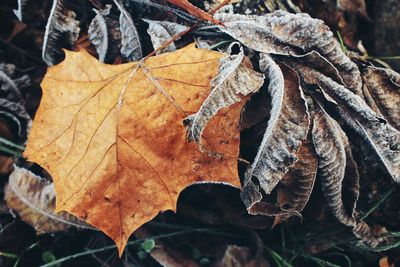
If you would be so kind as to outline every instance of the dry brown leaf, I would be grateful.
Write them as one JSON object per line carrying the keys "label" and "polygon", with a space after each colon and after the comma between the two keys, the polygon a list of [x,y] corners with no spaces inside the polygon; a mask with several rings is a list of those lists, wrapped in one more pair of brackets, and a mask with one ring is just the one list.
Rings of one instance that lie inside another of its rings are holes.
{"label": "dry brown leaf", "polygon": [[[360,96],[355,94],[351,91],[318,71],[303,64],[292,62],[294,67],[300,72],[306,83],[316,85],[321,89],[324,96],[327,100],[333,103],[337,112],[349,128],[353,129],[361,138],[365,140],[367,145],[371,149],[388,173],[396,182],[400,182],[400,151],[399,147],[400,139],[400,131],[387,122],[380,114],[375,112]],[[378,93],[381,97],[386,98],[385,93],[390,90],[386,88],[380,88]],[[397,76],[393,72],[392,82],[395,82]],[[384,109],[382,113],[387,113]]]}
{"label": "dry brown leaf", "polygon": [[353,162],[352,156],[350,156],[348,146],[349,144],[346,136],[343,132],[338,123],[333,119],[321,108],[317,108],[315,114],[313,122],[312,135],[316,153],[319,158],[318,171],[318,178],[320,178],[322,190],[327,201],[327,203],[335,217],[342,223],[348,226],[355,226],[354,209],[358,196],[351,199],[353,208],[348,210],[345,205],[342,194],[343,184],[345,177],[351,175],[351,179],[356,179],[358,184],[358,174],[353,176],[352,164],[348,168],[348,162]]}
{"label": "dry brown leaf", "polygon": [[369,66],[363,69],[364,91],[364,96],[367,102],[374,111],[383,115],[388,122],[398,130],[400,130],[400,75],[392,70]]}
{"label": "dry brown leaf", "polygon": [[269,55],[261,54],[260,67],[269,80],[268,91],[271,97],[272,107],[267,129],[266,129],[261,143],[252,165],[247,168],[245,178],[243,189],[241,196],[250,214],[266,214],[261,202],[262,194],[257,185],[257,180],[263,192],[269,194],[288,171],[291,166],[298,160],[295,154],[301,146],[302,141],[306,138],[309,126],[309,116],[300,86],[297,74],[288,67],[282,66],[285,76],[280,68]]}
{"label": "dry brown leaf", "polygon": [[[216,76],[223,54],[189,46],[184,49],[150,58],[144,62],[119,65],[104,65],[84,52],[66,52],[66,61],[49,69],[42,83],[43,97],[33,125],[25,156],[46,168],[53,178],[57,194],[57,211],[65,210],[98,228],[114,239],[121,255],[130,235],[140,226],[164,210],[176,210],[176,203],[180,192],[189,185],[196,182],[218,182],[240,187],[237,171],[237,159],[239,144],[238,122],[244,101],[222,109],[210,121],[203,135],[203,142],[209,151],[217,151],[220,157],[214,158],[200,151],[196,143],[186,143],[186,131],[182,120],[197,111],[209,94],[211,80]],[[247,84],[257,90],[262,84]]]}
{"label": "dry brown leaf", "polygon": [[315,19],[304,13],[294,14],[280,10],[263,16],[253,16],[222,13],[218,13],[215,17],[223,22],[225,26],[220,28],[220,30],[230,35],[250,48],[263,53],[296,56],[302,56],[311,52],[318,53],[328,63],[334,66],[342,80],[343,85],[356,94],[361,95],[362,81],[359,69],[355,63],[350,60],[342,50],[339,44],[332,33],[322,20]]}
{"label": "dry brown leaf", "polygon": [[311,195],[314,185],[317,172],[318,160],[316,156],[314,147],[312,143],[311,136],[310,136],[305,140],[303,141],[299,150],[296,154],[298,161],[294,164],[292,168],[282,179],[280,184],[277,188],[277,200],[280,210],[280,214],[277,215],[274,222],[275,225],[280,223],[286,220],[296,212],[299,213],[304,209]]}
{"label": "dry brown leaf", "polygon": [[9,181],[5,189],[5,200],[8,207],[16,211],[23,221],[31,225],[39,233],[52,233],[66,230],[73,227],[90,229],[86,224],[65,212],[55,214],[55,193],[53,184],[25,169],[15,166],[13,171],[9,177]]}
{"label": "dry brown leaf", "polygon": [[70,48],[78,38],[80,30],[79,23],[75,18],[76,16],[75,12],[68,9],[64,8],[64,0],[53,0],[52,6],[46,27],[45,32],[42,49],[42,58],[48,66],[52,66],[53,64],[57,63],[62,53],[60,46],[67,44]]}

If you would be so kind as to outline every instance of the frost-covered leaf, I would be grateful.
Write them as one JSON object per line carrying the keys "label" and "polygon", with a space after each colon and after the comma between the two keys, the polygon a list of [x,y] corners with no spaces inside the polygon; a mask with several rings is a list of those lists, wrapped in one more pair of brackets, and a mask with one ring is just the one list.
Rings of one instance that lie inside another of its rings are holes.
{"label": "frost-covered leaf", "polygon": [[110,13],[111,5],[107,5],[103,10],[92,9],[96,14],[96,15],[91,22],[89,26],[88,31],[89,39],[95,47],[97,52],[99,56],[99,61],[104,62],[107,54],[109,42],[109,35],[105,18]]}
{"label": "frost-covered leaf", "polygon": [[363,69],[364,90],[364,95],[366,95],[367,102],[377,113],[382,114],[389,123],[398,130],[400,130],[400,74],[399,74],[391,70],[369,66]]}
{"label": "frost-covered leaf", "polygon": [[311,18],[308,14],[293,14],[283,11],[277,11],[263,16],[250,16],[234,14],[217,14],[215,17],[223,22],[225,27],[220,26],[220,30],[230,35],[250,48],[260,52],[267,53],[298,56],[306,54],[312,51],[316,51],[334,65],[338,70],[344,82],[344,85],[360,96],[362,84],[360,72],[356,64],[349,59],[344,53],[332,33],[323,21]]}
{"label": "frost-covered leaf", "polygon": [[114,0],[114,2],[117,6],[120,12],[120,16],[119,18],[120,24],[120,28],[122,40],[121,55],[129,61],[135,61],[140,59],[143,57],[142,50],[138,33],[133,21],[130,15],[118,0]]}
{"label": "frost-covered leaf", "polygon": [[79,35],[80,28],[79,27],[79,21],[75,20],[76,13],[63,7],[63,0],[53,0],[52,6],[46,27],[45,32],[42,50],[42,59],[46,62],[48,66],[54,65],[59,59],[62,53],[61,48],[66,46],[71,47],[77,39]]}
{"label": "frost-covered leaf", "polygon": [[[357,168],[354,169],[354,161],[351,155],[351,150],[348,148],[349,144],[347,137],[337,122],[333,119],[321,108],[317,108],[314,116],[312,132],[312,136],[315,150],[319,160],[318,169],[318,175],[326,201],[332,212],[338,221],[348,226],[355,226],[354,212],[355,204],[358,198],[358,177]],[[356,189],[354,193],[354,197],[351,197],[350,210],[346,210],[342,195],[343,183],[346,175],[346,171],[348,171],[347,175],[348,179],[354,179],[355,186],[351,187]]]}
{"label": "frost-covered leaf", "polygon": [[5,126],[14,136],[10,138],[15,142],[19,144],[25,143],[31,123],[30,117],[26,111],[24,104],[25,104],[24,99],[19,89],[29,85],[31,81],[28,75],[19,76],[15,74],[15,66],[11,64],[0,64],[0,115],[1,125]]}
{"label": "frost-covered leaf", "polygon": [[244,54],[242,50],[238,55],[231,55],[220,59],[218,74],[211,82],[210,92],[207,98],[206,98],[197,112],[187,117],[184,121],[185,125],[187,125],[187,138],[189,142],[194,141],[200,145],[203,131],[210,120],[217,112],[223,108],[228,107],[236,103],[241,101],[242,97],[258,91],[264,81],[264,76],[261,74],[252,70],[245,66],[243,62],[244,58]]}
{"label": "frost-covered leaf", "polygon": [[55,204],[55,192],[53,184],[25,169],[15,166],[13,171],[10,176],[8,184],[5,190],[5,200],[8,207],[16,211],[23,221],[31,225],[39,233],[51,233],[66,230],[71,227],[84,228],[90,228],[83,222],[77,219],[71,215],[65,212],[57,213],[54,212]]}
{"label": "frost-covered leaf", "polygon": [[389,173],[396,182],[400,182],[400,132],[375,113],[360,97],[355,95],[350,91],[328,78],[321,75],[319,85],[339,104],[338,108],[343,119],[346,123],[364,138],[374,151]]}
{"label": "frost-covered leaf", "polygon": [[329,99],[335,102],[335,107],[345,123],[362,137],[375,153],[380,161],[387,171],[396,182],[400,182],[400,133],[397,129],[390,125],[387,121],[368,106],[364,99],[349,90],[318,71],[301,64],[294,64],[294,66],[301,74],[306,83],[318,85]]}
{"label": "frost-covered leaf", "polygon": [[26,5],[29,0],[17,0],[17,9],[14,9],[13,11],[16,16],[20,22],[23,22],[23,14],[25,11],[24,9]]}
{"label": "frost-covered leaf", "polygon": [[14,97],[18,98],[17,102],[21,100],[21,95],[19,91],[19,90],[31,85],[31,81],[30,77],[26,74],[22,75],[17,75],[15,71],[16,68],[15,65],[11,64],[0,63],[0,71],[1,75],[0,80],[0,88],[3,92],[7,92],[7,94],[11,94],[14,96],[7,95],[7,98],[10,99],[10,97]]}
{"label": "frost-covered leaf", "polygon": [[17,86],[11,78],[4,72],[0,70],[0,88],[2,92],[0,93],[4,94],[3,93],[7,94],[7,99],[21,99],[21,95]]}
{"label": "frost-covered leaf", "polygon": [[27,138],[28,132],[31,125],[31,119],[24,106],[20,103],[11,101],[5,98],[0,98],[0,116],[4,119],[9,122],[16,131],[17,135],[17,139],[16,142],[21,144],[25,142]]}
{"label": "frost-covered leaf", "polygon": [[[171,22],[165,21],[160,21],[150,20],[144,19],[145,22],[149,23],[149,27],[146,32],[150,35],[154,50],[156,50],[160,47],[166,42],[172,39],[176,35],[188,29],[186,26],[179,24]],[[157,54],[168,52],[172,52],[176,50],[176,47],[174,43],[171,43],[160,51],[157,52]]]}
{"label": "frost-covered leaf", "polygon": [[291,69],[284,67],[285,77],[280,68],[269,55],[261,54],[260,65],[261,70],[265,73],[269,81],[268,91],[272,100],[272,107],[268,124],[256,156],[252,164],[246,171],[244,185],[242,195],[243,200],[250,213],[255,213],[252,209],[253,205],[261,200],[262,196],[252,179],[256,178],[264,192],[269,194],[288,171],[291,166],[298,160],[295,154],[298,150],[302,142],[306,137],[309,125],[309,118],[305,101],[300,88],[297,75]]}
{"label": "frost-covered leaf", "polygon": [[301,146],[296,155],[298,160],[283,178],[277,188],[277,203],[280,209],[280,213],[276,216],[274,224],[278,224],[288,219],[294,212],[300,213],[306,205],[311,195],[315,182],[318,164],[318,160],[316,156],[314,146],[311,139],[311,135],[309,135],[307,139],[303,141]]}
{"label": "frost-covered leaf", "polygon": [[[281,69],[273,60],[271,57],[265,54],[261,54],[260,65],[261,70],[267,75],[269,82],[268,90],[272,100],[272,108],[268,125],[261,144],[255,159],[251,167],[246,174],[246,180],[250,180],[254,176],[258,178],[262,189],[267,193],[270,193],[277,183],[287,171],[287,168],[293,164],[297,159],[292,152],[296,152],[306,135],[309,123],[307,109],[298,82],[296,74],[290,72],[290,69],[284,68],[291,76],[285,79]],[[286,133],[291,133],[292,137],[287,137],[287,140],[278,140],[285,137]],[[281,165],[287,164],[286,168]]]}

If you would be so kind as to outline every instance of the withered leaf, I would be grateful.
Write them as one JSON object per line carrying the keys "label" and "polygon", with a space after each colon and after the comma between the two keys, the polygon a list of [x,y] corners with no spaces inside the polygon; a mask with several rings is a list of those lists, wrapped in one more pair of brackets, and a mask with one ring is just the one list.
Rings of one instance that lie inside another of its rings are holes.
{"label": "withered leaf", "polygon": [[[188,29],[186,26],[172,22],[166,21],[158,21],[144,19],[145,22],[149,23],[149,27],[146,32],[150,35],[154,50],[156,50],[162,46],[166,42],[172,39],[176,35]],[[157,51],[157,54],[168,52],[172,52],[176,50],[176,46],[173,42],[159,51]]]}
{"label": "withered leaf", "polygon": [[186,129],[181,121],[198,110],[207,97],[210,90],[210,82],[218,73],[219,63],[224,54],[198,49],[192,45],[178,51],[149,58],[144,62],[119,65],[109,65],[101,64],[85,52],[66,52],[66,61],[49,69],[42,83],[43,95],[24,155],[43,166],[53,177],[57,194],[57,211],[65,210],[103,231],[115,240],[121,254],[129,236],[137,228],[164,210],[176,210],[176,202],[180,192],[187,186],[196,182],[222,182],[238,187],[237,160],[239,141],[238,120],[244,100],[228,108],[223,108],[212,118],[204,132],[203,137],[208,149],[219,153],[220,157],[214,158],[205,153],[200,152],[196,143],[186,143]]}
{"label": "withered leaf", "polygon": [[109,43],[108,36],[109,35],[106,21],[104,17],[110,14],[111,5],[107,5],[103,10],[92,9],[96,14],[96,15],[91,22],[89,26],[88,31],[89,39],[93,45],[94,45],[99,56],[99,61],[104,62],[106,57]]}
{"label": "withered leaf", "polygon": [[306,54],[312,51],[316,51],[334,65],[337,69],[344,82],[344,85],[355,93],[361,96],[361,90],[362,84],[360,72],[356,64],[349,59],[345,54],[329,29],[321,20],[311,18],[309,15],[303,13],[293,14],[281,10],[262,16],[250,16],[234,14],[216,14],[216,18],[220,20],[224,23],[225,27],[220,26],[220,30],[230,35],[250,48],[260,52],[266,53],[297,56]]}
{"label": "withered leaf", "polygon": [[6,73],[0,70],[0,88],[2,92],[1,91],[2,94],[7,93],[6,98],[10,100],[14,99],[18,99],[21,100],[21,96],[20,92],[15,83]]}
{"label": "withered leaf", "polygon": [[267,128],[264,135],[256,156],[252,164],[246,171],[242,198],[250,213],[257,214],[258,207],[251,207],[263,198],[252,180],[254,176],[258,181],[260,186],[265,193],[269,194],[297,160],[297,158],[295,154],[300,147],[302,140],[306,138],[309,125],[309,118],[305,102],[299,84],[297,74],[285,66],[285,78],[281,69],[272,59],[269,55],[261,54],[260,65],[261,70],[265,73],[269,81],[268,91],[271,96],[272,106]]}
{"label": "withered leaf", "polygon": [[117,6],[120,12],[120,17],[119,17],[122,42],[121,51],[121,55],[129,61],[135,61],[141,59],[143,55],[142,49],[138,33],[135,25],[129,13],[125,9],[119,1],[120,0],[114,0],[114,2]]}
{"label": "withered leaf", "polygon": [[313,122],[312,135],[315,150],[319,160],[318,169],[318,179],[320,179],[323,192],[328,205],[336,218],[342,223],[348,226],[355,226],[354,212],[355,204],[358,199],[358,186],[355,191],[357,195],[351,199],[351,205],[352,207],[350,211],[346,210],[342,195],[343,191],[343,181],[346,175],[346,170],[350,179],[354,179],[358,185],[358,176],[357,169],[353,170],[354,162],[351,155],[351,151],[348,147],[349,145],[347,137],[337,122],[328,115],[322,108],[318,107],[315,113]]}
{"label": "withered leaf", "polygon": [[241,101],[242,97],[258,91],[264,81],[264,76],[246,67],[243,62],[244,58],[244,52],[242,51],[237,55],[232,55],[221,59],[217,76],[214,77],[211,81],[211,89],[209,94],[197,112],[189,116],[185,119],[185,123],[188,127],[187,138],[189,142],[194,141],[200,144],[202,134],[208,122],[222,109],[230,106]]}
{"label": "withered leaf", "polygon": [[15,127],[17,136],[17,143],[21,144],[25,142],[27,137],[28,131],[31,125],[31,119],[24,106],[20,103],[11,101],[5,98],[0,98],[0,117],[4,118],[8,122]]}
{"label": "withered leaf", "polygon": [[368,66],[363,71],[363,76],[364,86],[370,96],[367,102],[371,107],[371,108],[376,107],[374,110],[378,113],[383,115],[387,119],[390,124],[398,130],[400,130],[400,75],[392,70]]}
{"label": "withered leaf", "polygon": [[65,212],[55,213],[55,197],[54,185],[46,180],[21,167],[14,166],[14,170],[9,177],[9,181],[5,189],[5,200],[8,207],[16,211],[23,221],[31,225],[39,233],[52,233],[66,230],[72,227],[89,229],[90,227],[80,220]]}
{"label": "withered leaf", "polygon": [[78,37],[80,29],[79,26],[79,21],[75,20],[76,13],[63,7],[63,0],[53,0],[52,6],[46,27],[45,32],[42,50],[42,57],[49,67],[56,63],[60,56],[62,52],[60,48],[66,46],[68,48],[74,44]]}
{"label": "withered leaf", "polygon": [[362,98],[318,71],[301,64],[295,64],[296,69],[300,72],[306,83],[318,85],[323,91],[328,100],[333,101],[339,114],[349,127],[358,133],[366,142],[370,147],[389,174],[396,182],[400,182],[400,132],[392,126],[382,117],[377,114],[374,110],[370,108]]}
{"label": "withered leaf", "polygon": [[278,224],[286,220],[293,215],[298,215],[305,207],[311,195],[314,185],[316,177],[318,165],[318,161],[312,141],[310,133],[306,140],[303,141],[301,146],[296,155],[298,159],[288,173],[282,178],[281,182],[277,187],[277,203],[279,207],[279,211],[275,218],[274,225]]}
{"label": "withered leaf", "polygon": [[11,64],[0,64],[0,129],[2,136],[19,144],[23,144],[26,142],[27,134],[31,124],[31,119],[26,110],[24,105],[25,103],[24,99],[19,89],[30,84],[31,82],[28,75],[23,75],[18,77],[15,73],[15,66]]}

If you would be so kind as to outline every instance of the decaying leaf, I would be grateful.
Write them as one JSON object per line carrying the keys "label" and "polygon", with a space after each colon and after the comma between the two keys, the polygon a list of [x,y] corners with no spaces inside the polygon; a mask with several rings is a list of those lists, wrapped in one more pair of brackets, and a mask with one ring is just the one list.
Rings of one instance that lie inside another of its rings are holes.
{"label": "decaying leaf", "polygon": [[46,27],[45,32],[42,50],[42,57],[49,67],[57,62],[62,52],[60,48],[65,46],[68,48],[72,46],[77,39],[80,31],[79,25],[79,21],[75,20],[76,13],[63,7],[63,0],[53,0],[52,6]]}
{"label": "decaying leaf", "polygon": [[342,223],[348,226],[355,226],[354,210],[358,195],[352,199],[352,208],[349,213],[345,208],[342,195],[343,187],[343,181],[346,175],[346,171],[351,170],[347,174],[351,179],[355,179],[358,185],[358,175],[357,170],[352,171],[353,161],[351,154],[348,147],[349,145],[347,138],[337,122],[330,117],[323,109],[317,108],[314,116],[312,132],[313,141],[316,153],[319,159],[318,170],[318,178],[321,182],[322,190],[329,207],[336,218]]}
{"label": "decaying leaf", "polygon": [[[144,19],[145,22],[149,23],[149,27],[146,32],[150,35],[154,50],[156,50],[162,46],[166,42],[172,39],[176,35],[183,32],[189,28],[185,26],[180,24],[166,21],[157,21]],[[172,52],[176,50],[176,47],[174,43],[173,42],[156,53],[158,54],[168,52]]]}
{"label": "decaying leaf", "polygon": [[290,217],[294,215],[298,216],[305,207],[311,195],[314,185],[316,177],[318,164],[318,159],[315,153],[314,146],[311,139],[311,135],[309,134],[308,138],[302,142],[302,144],[296,155],[298,159],[288,173],[282,178],[281,182],[277,187],[277,199],[276,201],[279,208],[275,218],[274,225],[278,224],[286,220]]}
{"label": "decaying leaf", "polygon": [[270,194],[277,184],[289,170],[290,167],[298,160],[295,154],[300,147],[301,143],[306,137],[309,125],[309,117],[304,99],[299,84],[297,74],[288,68],[284,67],[286,78],[284,76],[281,69],[272,59],[269,55],[261,54],[260,63],[260,68],[266,75],[269,81],[268,91],[271,97],[272,107],[268,124],[256,156],[252,164],[246,171],[242,198],[250,214],[262,214],[263,212],[255,204],[261,201],[262,195],[257,186],[254,184],[253,177],[257,179],[259,185],[266,194]]}
{"label": "decaying leaf", "polygon": [[189,142],[194,141],[200,144],[202,134],[208,122],[222,109],[230,106],[241,101],[242,97],[255,92],[260,88],[264,80],[264,76],[250,69],[243,64],[244,56],[244,52],[242,51],[237,55],[232,55],[228,57],[222,58],[219,66],[218,75],[213,78],[211,82],[211,91],[197,112],[187,117],[184,122],[188,127],[187,138]]}
{"label": "decaying leaf", "polygon": [[106,7],[102,10],[93,9],[96,15],[91,22],[89,26],[88,31],[89,39],[95,47],[97,52],[99,56],[99,61],[104,62],[107,54],[109,42],[109,35],[106,21],[104,17],[110,14],[111,5],[106,5]]}
{"label": "decaying leaf", "polygon": [[382,117],[377,114],[374,110],[370,108],[362,98],[318,71],[301,64],[295,64],[296,69],[300,72],[306,83],[318,85],[321,88],[328,100],[333,101],[339,114],[349,127],[355,131],[363,138],[382,164],[389,174],[396,182],[400,182],[400,132],[392,126]]}
{"label": "decaying leaf", "polygon": [[2,97],[4,97],[10,100],[14,99],[18,99],[21,100],[21,95],[19,90],[13,80],[4,72],[0,70],[0,86],[1,92],[2,94],[6,93],[6,95]]}
{"label": "decaying leaf", "polygon": [[85,52],[67,52],[65,61],[49,69],[42,83],[43,95],[24,155],[30,160],[41,164],[52,176],[57,194],[57,211],[65,210],[98,228],[114,239],[121,254],[129,236],[137,228],[164,210],[176,210],[176,203],[180,192],[190,184],[198,182],[220,182],[239,187],[239,179],[237,175],[237,159],[239,144],[239,134],[238,123],[244,100],[220,111],[212,118],[202,136],[209,150],[218,152],[220,157],[214,158],[205,153],[200,152],[196,144],[186,142],[186,129],[181,121],[198,110],[207,97],[210,90],[210,82],[218,73],[220,61],[224,54],[198,49],[191,45],[178,51],[149,58],[144,62],[119,65],[109,65],[101,64]]}
{"label": "decaying leaf", "polygon": [[46,180],[21,167],[14,166],[14,170],[9,177],[9,181],[5,189],[5,200],[8,207],[16,211],[23,221],[31,225],[39,233],[52,233],[66,230],[72,227],[90,229],[86,224],[67,213],[63,212],[57,214],[54,212],[55,206],[55,197],[54,185]]}
{"label": "decaying leaf", "polygon": [[23,98],[19,89],[31,83],[29,76],[25,75],[16,78],[14,73],[15,69],[15,66],[10,64],[0,64],[0,116],[1,124],[9,131],[14,133],[7,137],[19,144],[22,144],[26,141],[31,122],[31,118],[26,111]]}
{"label": "decaying leaf", "polygon": [[392,70],[369,66],[363,69],[364,91],[364,95],[369,106],[375,110],[378,114],[382,114],[389,123],[398,130],[400,130],[400,75]]}
{"label": "decaying leaf", "polygon": [[114,0],[114,2],[117,6],[120,12],[120,17],[119,17],[122,42],[121,51],[122,56],[129,61],[134,61],[139,60],[143,57],[141,44],[137,30],[132,19],[130,15],[118,0]]}
{"label": "decaying leaf", "polygon": [[344,85],[358,95],[363,95],[361,90],[362,84],[360,72],[356,64],[349,59],[345,54],[329,29],[321,20],[311,18],[309,15],[303,13],[297,14],[293,14],[283,11],[277,11],[263,16],[250,16],[234,14],[216,14],[216,18],[220,20],[224,23],[225,27],[220,27],[220,30],[230,35],[241,42],[248,47],[260,52],[265,53],[298,56],[314,51],[318,53],[335,67],[343,80]]}

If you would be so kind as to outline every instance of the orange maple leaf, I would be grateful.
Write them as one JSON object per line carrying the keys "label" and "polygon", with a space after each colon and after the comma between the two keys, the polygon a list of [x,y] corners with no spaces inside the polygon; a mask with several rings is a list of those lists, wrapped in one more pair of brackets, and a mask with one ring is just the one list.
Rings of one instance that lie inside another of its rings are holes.
{"label": "orange maple leaf", "polygon": [[188,115],[196,113],[210,92],[210,82],[217,74],[220,60],[224,54],[188,46],[184,49],[150,58],[144,62],[119,65],[108,65],[101,63],[84,51],[78,52],[66,51],[66,59],[60,64],[49,68],[42,84],[43,96],[33,124],[24,157],[41,165],[53,176],[56,192],[56,211],[65,210],[103,231],[115,241],[121,255],[129,237],[136,229],[157,215],[160,211],[175,210],[179,193],[188,185],[198,182],[220,182],[240,187],[237,171],[237,159],[239,144],[238,124],[244,100],[220,111],[210,121],[203,134],[203,142],[209,150],[218,152],[221,156],[216,158],[200,151],[197,144],[186,142],[186,129],[182,122]]}

